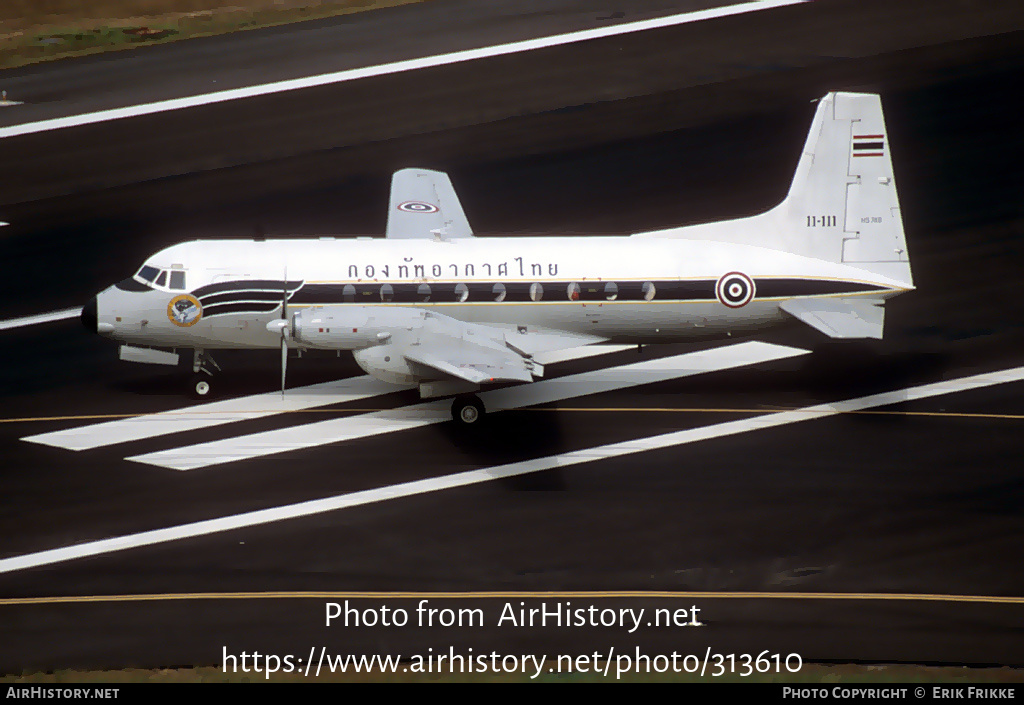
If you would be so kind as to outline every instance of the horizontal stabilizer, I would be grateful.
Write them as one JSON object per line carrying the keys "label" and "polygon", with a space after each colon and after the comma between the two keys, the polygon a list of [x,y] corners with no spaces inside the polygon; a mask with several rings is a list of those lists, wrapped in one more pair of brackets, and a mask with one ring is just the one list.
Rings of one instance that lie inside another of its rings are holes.
{"label": "horizontal stabilizer", "polygon": [[393,175],[386,231],[387,239],[434,239],[447,240],[473,237],[473,233],[449,178],[446,173],[422,169],[402,169]]}
{"label": "horizontal stabilizer", "polygon": [[832,338],[842,339],[883,338],[884,309],[882,305],[883,301],[878,299],[824,298],[822,299],[792,299],[779,304],[782,310]]}

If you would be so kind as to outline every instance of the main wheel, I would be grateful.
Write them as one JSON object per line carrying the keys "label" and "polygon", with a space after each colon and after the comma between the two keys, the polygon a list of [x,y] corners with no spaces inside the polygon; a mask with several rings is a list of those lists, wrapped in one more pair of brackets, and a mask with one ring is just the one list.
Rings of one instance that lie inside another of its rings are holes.
{"label": "main wheel", "polygon": [[460,396],[454,400],[452,407],[452,415],[455,422],[463,426],[469,426],[478,422],[483,416],[485,412],[484,406],[481,400],[476,395]]}
{"label": "main wheel", "polygon": [[213,389],[211,376],[204,374],[197,374],[192,377],[190,384],[190,393],[193,398],[200,399],[211,398]]}

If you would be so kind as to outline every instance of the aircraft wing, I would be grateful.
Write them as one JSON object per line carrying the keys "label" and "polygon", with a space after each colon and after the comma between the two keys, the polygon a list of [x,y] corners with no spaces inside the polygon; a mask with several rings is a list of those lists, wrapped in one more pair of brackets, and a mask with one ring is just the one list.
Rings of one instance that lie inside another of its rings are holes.
{"label": "aircraft wing", "polygon": [[508,345],[504,331],[487,325],[463,322],[441,314],[429,313],[423,317],[423,325],[416,330],[413,338],[405,342],[399,337],[394,341],[400,354],[410,362],[441,373],[443,377],[459,379],[476,384],[513,381],[527,382],[543,374],[543,368],[532,360],[531,356]]}
{"label": "aircraft wing", "polygon": [[473,237],[473,233],[447,174],[431,170],[410,168],[398,171],[393,174],[386,232],[386,237],[390,239],[415,239],[419,238],[444,240]]}
{"label": "aircraft wing", "polygon": [[824,298],[820,299],[791,299],[780,304],[781,309],[805,323],[831,337],[839,339],[864,338],[882,339],[883,335],[884,314],[883,301],[878,299],[844,298]]}
{"label": "aircraft wing", "polygon": [[[544,329],[509,328],[450,321],[444,334],[421,336],[419,344],[405,348],[402,354],[409,360],[457,378],[476,384],[512,381],[530,382],[535,377],[544,377],[544,362],[557,361],[559,351],[607,341],[603,337]],[[452,328],[459,331],[456,337],[450,337]]]}
{"label": "aircraft wing", "polygon": [[[293,315],[292,335],[298,344],[312,348],[353,350],[364,369],[373,374],[372,366],[391,361],[389,357],[400,356],[411,366],[413,375],[424,380],[459,380],[475,385],[515,381],[527,382],[544,375],[544,363],[560,361],[559,351],[607,341],[604,337],[522,325],[499,325],[464,322],[432,310],[400,307],[385,308],[342,305],[329,305],[307,308]],[[381,360],[367,358],[360,361],[360,351],[376,350]]]}
{"label": "aircraft wing", "polygon": [[535,327],[516,327],[513,331],[511,328],[504,331],[504,344],[524,357],[531,357],[542,363],[551,353],[557,353],[564,350],[599,343],[607,342],[608,338],[587,334],[575,333]]}
{"label": "aircraft wing", "polygon": [[476,384],[516,381],[529,382],[533,380],[532,363],[508,348],[504,351],[467,344],[464,340],[458,346],[441,344],[421,344],[402,352],[407,360],[430,368],[448,376]]}

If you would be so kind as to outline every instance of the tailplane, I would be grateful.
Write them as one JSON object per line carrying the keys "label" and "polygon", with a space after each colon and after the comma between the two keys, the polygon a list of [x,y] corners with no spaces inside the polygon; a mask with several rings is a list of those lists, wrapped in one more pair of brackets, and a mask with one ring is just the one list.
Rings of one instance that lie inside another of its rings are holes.
{"label": "tailplane", "polygon": [[473,233],[449,178],[446,173],[417,168],[408,168],[397,171],[393,174],[386,230],[386,237],[390,239],[448,239],[473,237]]}

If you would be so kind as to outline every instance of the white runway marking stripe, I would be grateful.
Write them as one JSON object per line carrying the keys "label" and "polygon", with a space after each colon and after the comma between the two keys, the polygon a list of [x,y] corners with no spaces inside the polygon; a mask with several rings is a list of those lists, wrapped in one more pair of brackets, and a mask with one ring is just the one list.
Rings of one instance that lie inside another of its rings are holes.
{"label": "white runway marking stripe", "polygon": [[28,123],[0,128],[0,138],[10,137],[168,111],[325,85],[516,53],[659,28],[673,26],[799,4],[809,0],[757,0],[755,1],[563,34],[371,66],[199,95]]}
{"label": "white runway marking stripe", "polygon": [[[450,400],[439,400],[400,408],[369,413],[134,456],[126,459],[175,470],[189,470],[424,426],[450,420]],[[806,350],[757,342],[739,344],[643,362],[484,392],[480,395],[487,411],[514,409],[732,368],[806,354]]]}
{"label": "white runway marking stripe", "polygon": [[860,410],[1024,380],[1024,367],[1010,369],[790,411],[771,414],[571,452],[525,461],[410,482],[289,505],[39,552],[0,560],[0,574],[144,546],[207,535],[395,499],[487,482],[492,480],[587,463],[649,450],[669,448],[708,439],[717,438]]}
{"label": "white runway marking stripe", "polygon": [[[86,450],[231,423],[369,398],[411,388],[378,381],[368,376],[351,378],[286,390],[284,398],[279,391],[201,404],[154,414],[149,414],[30,436],[21,440],[75,451]],[[593,345],[573,348],[544,354],[543,363],[550,364],[607,354],[634,347],[623,345]]]}
{"label": "white runway marking stripe", "polygon": [[368,376],[356,377],[286,390],[284,397],[279,391],[211,402],[180,409],[122,419],[25,437],[21,440],[73,450],[84,450],[241,421],[262,418],[284,413],[357,400],[390,393],[410,388],[385,383]]}
{"label": "white runway marking stripe", "polygon": [[79,307],[30,316],[22,317],[0,321],[0,330],[4,330],[75,318],[81,315],[82,309]]}

